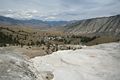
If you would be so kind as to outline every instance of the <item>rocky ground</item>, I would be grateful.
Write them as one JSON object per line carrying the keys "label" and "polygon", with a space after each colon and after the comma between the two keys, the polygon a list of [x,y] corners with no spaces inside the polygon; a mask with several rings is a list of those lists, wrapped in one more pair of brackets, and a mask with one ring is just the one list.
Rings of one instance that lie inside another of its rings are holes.
{"label": "rocky ground", "polygon": [[102,44],[94,46],[88,47],[82,49],[74,50],[67,50],[55,52],[53,54],[41,57],[36,57],[30,60],[33,62],[34,66],[37,70],[37,71],[42,72],[46,71],[49,72],[53,73],[54,77],[54,79],[52,80],[120,80],[120,43],[111,43],[107,44]]}
{"label": "rocky ground", "polygon": [[36,68],[33,66],[33,62],[29,61],[31,59],[27,56],[22,54],[24,54],[24,50],[22,48],[21,51],[20,51],[19,47],[18,50],[17,49],[16,51],[17,47],[9,47],[5,48],[0,48],[0,80],[51,80],[49,79],[53,78],[53,74],[49,72],[46,71],[42,72],[38,72]]}
{"label": "rocky ground", "polygon": [[[120,42],[116,43],[110,43],[97,45],[89,47],[85,47],[81,49],[73,50],[66,50],[54,52],[55,53],[44,56],[39,56],[30,59],[28,56],[24,55],[24,54],[27,49],[21,49],[17,47],[13,47],[5,48],[1,47],[0,50],[0,80],[120,80]],[[28,51],[31,52],[32,50]]]}
{"label": "rocky ground", "polygon": [[34,78],[36,78],[35,74],[33,72],[30,68],[30,66],[31,68],[30,63],[26,57],[21,55],[21,52],[15,52],[11,50],[3,48],[0,48],[0,80],[37,80]]}

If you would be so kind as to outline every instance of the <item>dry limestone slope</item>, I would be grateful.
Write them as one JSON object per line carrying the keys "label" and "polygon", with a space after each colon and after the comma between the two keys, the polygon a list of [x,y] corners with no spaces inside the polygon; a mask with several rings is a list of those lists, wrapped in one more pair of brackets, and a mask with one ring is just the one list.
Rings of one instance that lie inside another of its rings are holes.
{"label": "dry limestone slope", "polygon": [[37,57],[30,60],[33,62],[34,66],[37,70],[39,72],[44,72],[44,71],[48,72],[52,72],[54,76],[54,79],[52,80],[120,80],[120,69],[119,71],[120,65],[120,43],[110,43],[108,44],[102,44],[90,47],[87,47],[83,49],[73,51],[71,50],[65,51],[67,50],[63,51],[54,52],[53,54],[44,56],[42,57]]}
{"label": "dry limestone slope", "polygon": [[23,55],[23,51],[17,50],[13,47],[9,48],[5,48],[1,47],[0,50],[0,80],[120,80],[120,69],[119,71],[120,65],[120,42],[115,42],[117,43],[113,43],[101,44],[89,47],[83,47],[85,48],[72,51],[74,50],[66,50],[54,52],[54,53],[49,55],[43,56],[38,56],[34,58],[30,59]]}
{"label": "dry limestone slope", "polygon": [[96,35],[105,35],[103,36],[108,35],[119,36],[120,34],[120,15],[116,15],[116,16],[105,17],[95,18],[83,20],[81,20],[67,26],[65,30],[65,32],[75,34],[80,34],[91,35],[89,34]]}

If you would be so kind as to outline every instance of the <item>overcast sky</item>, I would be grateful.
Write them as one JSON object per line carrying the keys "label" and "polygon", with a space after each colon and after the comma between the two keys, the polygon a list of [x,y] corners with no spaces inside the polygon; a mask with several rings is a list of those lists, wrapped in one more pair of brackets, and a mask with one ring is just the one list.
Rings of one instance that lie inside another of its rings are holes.
{"label": "overcast sky", "polygon": [[120,14],[120,0],[0,0],[0,15],[14,18],[21,19],[31,19],[31,18],[43,20],[79,20],[89,18],[100,17],[113,15]]}

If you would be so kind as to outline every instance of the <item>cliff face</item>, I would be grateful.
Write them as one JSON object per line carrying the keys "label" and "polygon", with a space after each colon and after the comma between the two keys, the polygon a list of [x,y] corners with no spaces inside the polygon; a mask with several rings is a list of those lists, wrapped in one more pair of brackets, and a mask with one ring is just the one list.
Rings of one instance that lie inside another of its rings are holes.
{"label": "cliff face", "polygon": [[83,20],[81,20],[67,26],[65,31],[69,33],[76,34],[87,34],[102,35],[118,35],[116,36],[120,35],[120,15],[115,15],[117,16],[103,17],[99,18],[95,18]]}

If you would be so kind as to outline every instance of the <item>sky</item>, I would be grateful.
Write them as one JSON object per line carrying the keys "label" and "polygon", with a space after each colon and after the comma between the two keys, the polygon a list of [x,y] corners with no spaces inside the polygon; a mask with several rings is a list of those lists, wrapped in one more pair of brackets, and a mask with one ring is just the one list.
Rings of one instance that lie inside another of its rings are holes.
{"label": "sky", "polygon": [[79,20],[91,18],[100,17],[115,15],[120,14],[120,0],[0,0],[0,15],[3,16],[19,19],[32,19],[49,20],[55,20],[57,21],[62,20],[66,21],[65,20],[69,21],[70,20]]}

